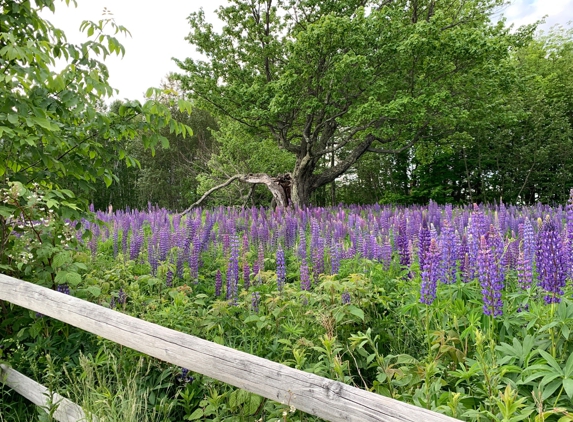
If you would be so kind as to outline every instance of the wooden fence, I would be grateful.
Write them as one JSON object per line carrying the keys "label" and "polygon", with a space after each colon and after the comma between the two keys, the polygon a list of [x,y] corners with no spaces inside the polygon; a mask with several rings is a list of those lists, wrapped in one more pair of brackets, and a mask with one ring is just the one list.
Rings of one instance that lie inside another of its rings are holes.
{"label": "wooden fence", "polygon": [[[288,403],[297,409],[329,421],[368,422],[417,422],[421,421],[436,422],[456,421],[456,419],[335,381],[299,370],[186,334],[135,318],[107,308],[24,281],[0,274],[0,300],[4,300],[57,319],[153,357],[207,376],[278,402]],[[28,398],[25,392],[17,389],[18,380],[10,370],[7,384]],[[30,383],[25,389],[36,389]],[[70,417],[61,421],[75,420]],[[42,392],[34,394],[42,396]]]}

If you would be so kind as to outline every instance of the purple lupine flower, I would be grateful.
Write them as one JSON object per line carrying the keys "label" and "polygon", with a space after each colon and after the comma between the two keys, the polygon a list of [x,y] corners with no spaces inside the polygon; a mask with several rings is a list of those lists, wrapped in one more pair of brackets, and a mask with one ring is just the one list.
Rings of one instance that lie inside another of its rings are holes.
{"label": "purple lupine flower", "polygon": [[351,303],[351,296],[349,292],[345,291],[346,292],[343,292],[341,296],[341,300],[343,305],[346,305]]}
{"label": "purple lupine flower", "polygon": [[286,280],[286,272],[285,257],[284,252],[280,246],[276,253],[276,267],[277,285],[278,291],[282,291],[284,284]]}
{"label": "purple lupine flower", "polygon": [[233,304],[237,304],[238,294],[239,266],[238,260],[239,252],[239,243],[237,235],[234,234],[230,236],[230,252],[231,250],[227,272],[227,284],[226,299],[231,300]]}
{"label": "purple lupine flower", "polygon": [[569,278],[573,279],[573,187],[570,191],[570,196],[567,204],[566,211],[566,221],[567,243],[566,255],[567,267],[567,271]]}
{"label": "purple lupine flower", "polygon": [[499,316],[503,314],[503,305],[501,292],[503,288],[503,281],[499,279],[499,272],[494,258],[484,235],[481,235],[480,247],[478,255],[478,278],[482,288],[483,304],[483,311],[485,315]]}
{"label": "purple lupine flower", "polygon": [[93,257],[95,257],[97,253],[98,239],[100,231],[99,226],[98,224],[93,224],[92,223],[91,228],[92,235],[88,243],[92,256]]}
{"label": "purple lupine flower", "polygon": [[306,263],[306,261],[303,261],[300,266],[300,276],[301,290],[305,290],[306,291],[310,290],[311,284],[310,276],[309,273],[309,269]]}
{"label": "purple lupine flower", "polygon": [[193,239],[191,252],[189,256],[189,264],[190,276],[193,281],[198,282],[199,270],[199,257],[201,249],[201,238],[198,233]]}
{"label": "purple lupine flower", "polygon": [[153,239],[151,238],[149,239],[148,240],[148,261],[150,265],[152,275],[156,275],[159,264],[158,262],[156,249],[153,243]]}
{"label": "purple lupine flower", "polygon": [[256,273],[257,281],[260,285],[261,281],[261,275],[260,273],[264,271],[264,251],[262,242],[260,242],[258,246],[257,266],[258,270]]}
{"label": "purple lupine flower", "polygon": [[363,239],[362,234],[358,233],[353,236],[353,249],[356,253],[356,257],[363,257],[364,259],[363,243]]}
{"label": "purple lupine flower", "polygon": [[259,311],[259,307],[260,293],[258,292],[253,292],[251,296],[251,310],[256,313],[260,312]]}
{"label": "purple lupine flower", "polygon": [[382,244],[380,252],[380,258],[383,264],[384,271],[385,270],[389,270],[392,259],[392,245],[391,245],[389,237],[385,237],[384,243]]}
{"label": "purple lupine flower", "polygon": [[249,239],[247,233],[243,233],[242,242],[242,255],[245,256],[249,250]]}
{"label": "purple lupine flower", "polygon": [[117,258],[118,252],[118,237],[120,228],[117,222],[116,222],[113,233],[113,254],[114,258]]}
{"label": "purple lupine flower", "polygon": [[319,276],[320,274],[324,273],[324,249],[325,245],[324,242],[324,238],[319,237],[317,242],[317,246],[313,249],[312,253],[313,265],[313,278],[315,283],[318,282]]}
{"label": "purple lupine flower", "polygon": [[305,233],[304,225],[303,227],[302,223],[299,228],[299,243],[297,251],[298,255],[298,257],[302,262],[302,260],[306,260],[307,256],[306,231]]}
{"label": "purple lupine flower", "polygon": [[432,304],[436,297],[436,293],[437,283],[442,272],[440,263],[441,261],[441,254],[436,239],[432,238],[430,241],[430,245],[424,259],[424,267],[421,274],[422,283],[421,284],[421,293],[420,302],[428,305]]}
{"label": "purple lupine flower", "polygon": [[129,250],[130,260],[134,260],[135,261],[138,257],[141,250],[141,247],[143,243],[144,234],[143,233],[143,229],[140,229],[133,234],[132,235],[130,241],[130,245]]}
{"label": "purple lupine flower", "polygon": [[230,238],[229,234],[225,233],[223,235],[222,233],[222,238],[223,254],[227,254],[229,252],[230,248]]}
{"label": "purple lupine flower", "polygon": [[457,262],[456,239],[455,230],[448,220],[444,220],[441,233],[440,240],[441,266],[441,281],[448,285],[456,282]]}
{"label": "purple lupine flower", "polygon": [[127,254],[127,250],[129,233],[129,224],[128,224],[124,226],[122,230],[122,252],[124,256]]}
{"label": "purple lupine flower", "polygon": [[467,237],[467,233],[466,235],[465,231],[461,238],[460,245],[458,251],[458,255],[460,262],[460,268],[461,278],[462,282],[467,283],[471,281],[470,274],[471,270],[471,266],[469,260],[469,251]]}
{"label": "purple lupine flower", "polygon": [[396,240],[395,239],[397,249],[400,257],[400,265],[405,267],[409,267],[411,263],[411,259],[410,250],[409,240],[407,234],[407,224],[406,215],[401,215],[403,216],[399,219],[397,231]]}
{"label": "purple lupine flower", "polygon": [[539,284],[542,289],[548,293],[543,297],[547,304],[560,302],[566,282],[566,258],[563,249],[561,237],[554,222],[547,216],[538,235],[538,242],[536,259]]}
{"label": "purple lupine flower", "polygon": [[311,248],[313,249],[317,247],[318,245],[318,241],[320,233],[320,230],[318,222],[314,217],[312,220],[311,218]]}
{"label": "purple lupine flower", "polygon": [[59,292],[68,295],[70,295],[70,290],[68,285],[66,284],[59,284],[56,289]]}
{"label": "purple lupine flower", "polygon": [[168,287],[172,287],[173,277],[174,275],[170,268],[166,274],[166,286]]}
{"label": "purple lupine flower", "polygon": [[215,296],[218,297],[221,295],[222,285],[222,275],[220,270],[217,270],[216,276],[215,279]]}
{"label": "purple lupine flower", "polygon": [[165,262],[170,249],[170,226],[167,224],[161,226],[160,231],[159,237],[159,241],[158,258],[160,262]]}
{"label": "purple lupine flower", "polygon": [[496,267],[498,272],[498,280],[505,280],[506,261],[505,256],[505,244],[499,233],[498,229],[492,224],[486,236],[487,243],[492,253],[492,255],[496,263]]}
{"label": "purple lupine flower", "polygon": [[418,236],[418,253],[419,267],[421,272],[425,265],[425,257],[429,248],[431,239],[430,232],[427,222],[426,214],[423,214],[422,221]]}
{"label": "purple lupine flower", "polygon": [[472,280],[477,276],[478,268],[477,269],[481,235],[486,235],[487,228],[484,215],[477,204],[474,204],[472,213],[468,224],[467,241],[469,257],[469,263],[470,265],[468,269],[469,279]]}
{"label": "purple lupine flower", "polygon": [[194,381],[194,377],[189,374],[189,370],[186,368],[181,368],[181,372],[177,377],[177,381],[184,383],[191,383]]}
{"label": "purple lupine flower", "polygon": [[526,259],[524,253],[520,250],[517,262],[517,269],[518,283],[522,290],[530,289],[533,279],[533,271],[532,262]]}
{"label": "purple lupine flower", "polygon": [[184,253],[182,249],[178,248],[177,250],[176,263],[175,274],[177,278],[182,279],[183,278],[184,266],[184,262],[185,258],[184,257]]}

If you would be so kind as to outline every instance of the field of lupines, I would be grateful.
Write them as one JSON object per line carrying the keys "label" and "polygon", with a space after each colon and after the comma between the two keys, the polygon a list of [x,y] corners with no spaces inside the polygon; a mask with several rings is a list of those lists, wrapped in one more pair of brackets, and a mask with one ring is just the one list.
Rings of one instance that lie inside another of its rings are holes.
{"label": "field of lupines", "polygon": [[[573,206],[552,208],[541,205],[531,208],[506,207],[502,204],[493,208],[455,208],[430,203],[429,207],[392,208],[379,205],[268,211],[262,208],[243,209],[219,208],[212,210],[197,210],[183,218],[164,209],[150,209],[145,212],[128,210],[111,213],[98,212],[96,217],[107,223],[103,228],[94,223],[86,225],[93,235],[88,245],[93,255],[98,253],[98,245],[111,239],[114,259],[121,253],[122,258],[149,265],[150,275],[161,277],[167,288],[178,282],[199,283],[204,263],[222,254],[228,262],[226,267],[218,270],[214,282],[216,298],[222,295],[233,304],[237,303],[239,292],[261,282],[260,274],[267,269],[275,270],[277,290],[281,292],[287,280],[286,257],[298,266],[297,283],[302,291],[308,291],[326,275],[337,276],[343,260],[366,259],[388,269],[395,257],[403,269],[409,269],[406,279],[421,276],[420,302],[429,305],[435,300],[440,284],[468,283],[477,279],[480,287],[485,315],[502,316],[504,307],[502,293],[509,293],[506,278],[513,270],[519,289],[533,293],[528,298],[541,296],[546,304],[559,303],[563,297],[567,279],[573,277]],[[275,266],[265,264],[265,259],[274,261]],[[346,301],[351,302],[350,295],[344,295]],[[525,301],[521,309],[528,309]],[[201,283],[209,282],[202,276]]]}
{"label": "field of lupines", "polygon": [[[393,207],[376,205],[294,209],[235,208],[197,209],[184,217],[151,207],[146,211],[96,212],[103,224],[83,222],[92,235],[76,258],[87,267],[80,280],[60,271],[58,289],[169,327],[308,371],[466,420],[541,421],[573,421],[573,287],[573,193],[568,206],[442,206]],[[111,343],[93,340],[99,352],[81,360],[83,374],[90,363],[102,371],[102,362],[122,362],[123,378],[138,379],[135,387],[151,420],[316,420],[284,404],[274,403],[187,371],[145,358]],[[105,382],[100,381],[68,394],[100,416],[113,407],[113,398],[102,399]],[[49,322],[39,316],[34,323],[40,333]],[[138,358],[147,361],[147,371],[141,370]],[[117,363],[111,372],[117,375]]]}

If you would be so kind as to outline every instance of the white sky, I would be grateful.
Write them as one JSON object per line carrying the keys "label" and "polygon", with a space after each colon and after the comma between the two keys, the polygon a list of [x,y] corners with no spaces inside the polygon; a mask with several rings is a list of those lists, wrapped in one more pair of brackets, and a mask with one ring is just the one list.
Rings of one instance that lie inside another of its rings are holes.
{"label": "white sky", "polygon": [[[143,99],[144,93],[150,86],[158,87],[168,73],[179,71],[178,67],[171,59],[175,57],[181,60],[196,56],[196,50],[183,38],[190,32],[187,18],[191,12],[196,11],[203,7],[209,22],[216,23],[217,19],[214,11],[221,5],[226,4],[227,0],[212,0],[205,2],[194,0],[121,0],[77,0],[77,8],[72,5],[68,7],[62,2],[56,4],[56,13],[44,12],[42,16],[64,31],[70,42],[83,42],[87,36],[79,32],[80,23],[85,20],[97,21],[101,19],[104,7],[112,12],[117,23],[126,27],[131,33],[131,37],[118,37],[126,49],[126,54],[122,59],[115,57],[107,58],[105,62],[109,68],[111,85],[120,90],[116,98]],[[573,0],[513,0],[512,4],[503,11],[509,22],[518,26],[531,23],[547,15],[545,29],[555,24],[566,24],[573,20]]]}

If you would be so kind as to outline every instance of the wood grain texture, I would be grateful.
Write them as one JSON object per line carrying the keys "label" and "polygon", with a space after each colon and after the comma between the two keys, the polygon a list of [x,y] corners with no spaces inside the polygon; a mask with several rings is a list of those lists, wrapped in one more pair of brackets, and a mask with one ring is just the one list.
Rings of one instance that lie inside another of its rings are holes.
{"label": "wood grain texture", "polygon": [[440,422],[457,420],[446,416],[335,381],[302,371],[192,336],[156,325],[86,301],[7,276],[0,274],[0,300],[6,300],[15,304],[49,316],[159,359],[221,381],[281,403],[289,404],[303,411],[330,421],[377,422],[421,422]]}
{"label": "wood grain texture", "polygon": [[[4,365],[0,365],[0,381],[4,383],[29,400],[33,403],[45,409],[50,408],[50,394],[47,388],[13,369]],[[73,422],[86,421],[86,415],[80,406],[54,392],[51,396],[51,402],[58,405],[53,415],[54,419],[61,422]]]}

